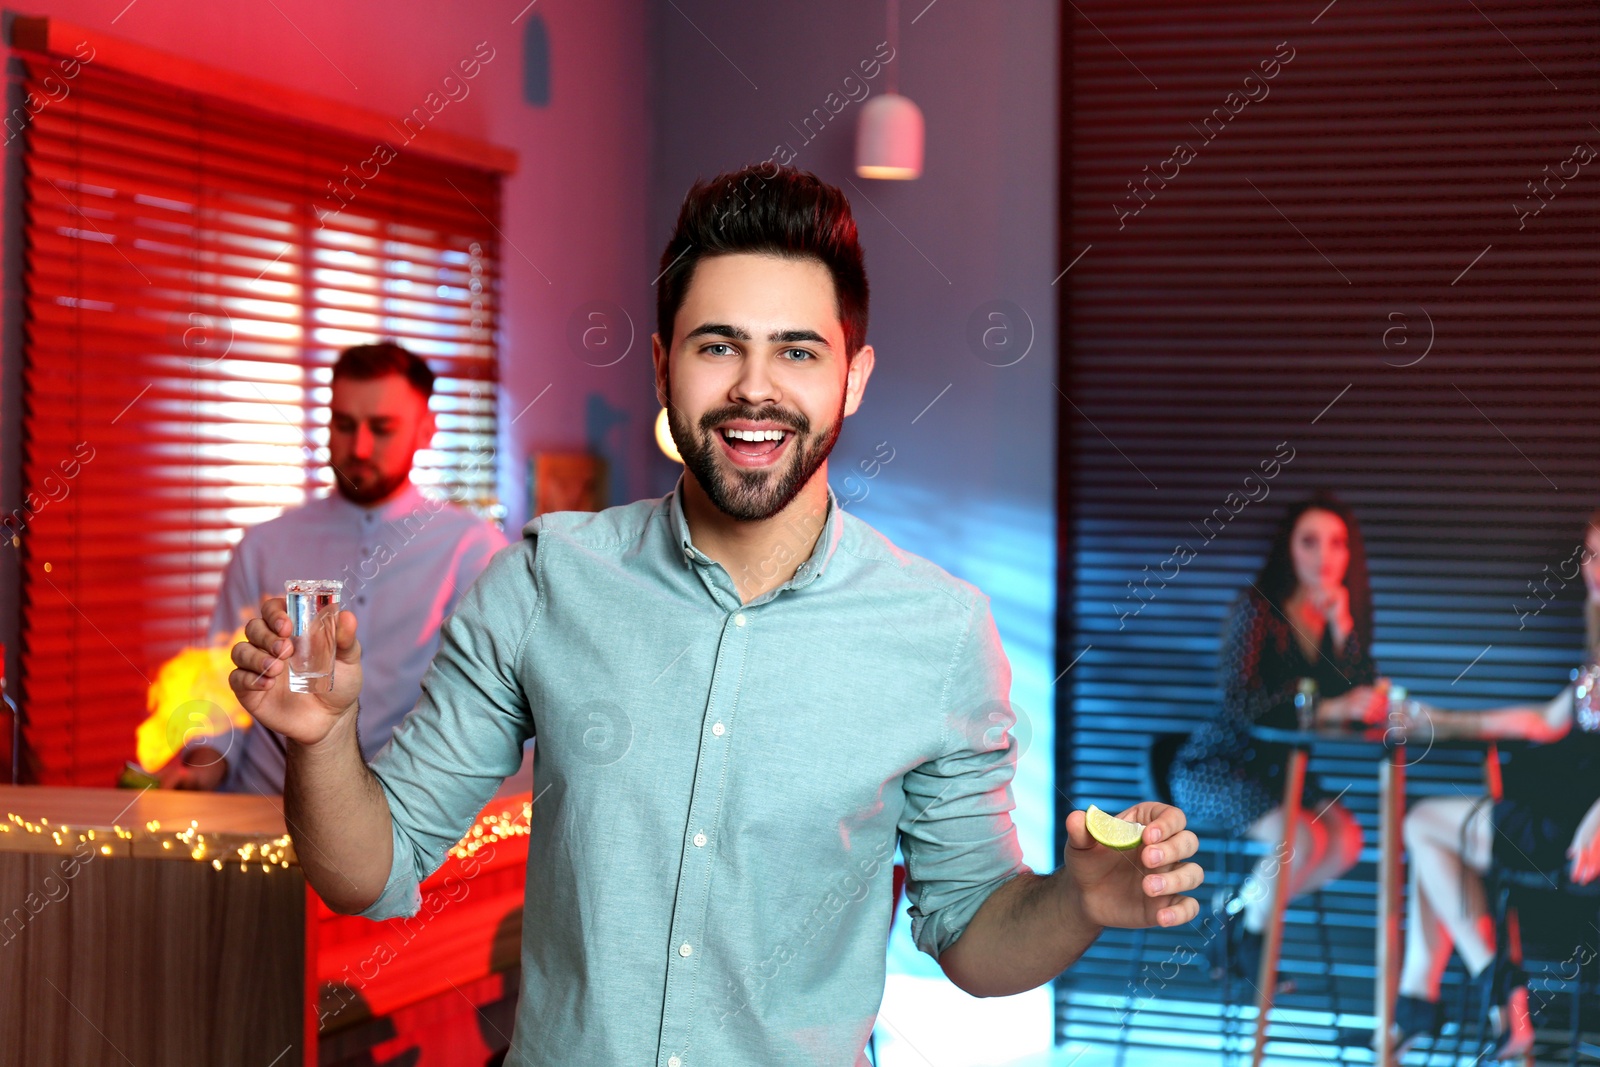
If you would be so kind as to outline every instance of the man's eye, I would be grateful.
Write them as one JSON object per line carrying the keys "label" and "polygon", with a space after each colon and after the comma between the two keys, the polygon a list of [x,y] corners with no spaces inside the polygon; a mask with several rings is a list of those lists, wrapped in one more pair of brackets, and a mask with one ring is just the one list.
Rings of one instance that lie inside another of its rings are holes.
{"label": "man's eye", "polygon": [[731,345],[721,342],[707,345],[702,351],[708,354],[717,355],[730,353],[734,351]]}
{"label": "man's eye", "polygon": [[815,358],[815,354],[808,350],[795,348],[797,349],[792,349],[786,350],[785,355],[798,357],[797,361],[801,361]]}

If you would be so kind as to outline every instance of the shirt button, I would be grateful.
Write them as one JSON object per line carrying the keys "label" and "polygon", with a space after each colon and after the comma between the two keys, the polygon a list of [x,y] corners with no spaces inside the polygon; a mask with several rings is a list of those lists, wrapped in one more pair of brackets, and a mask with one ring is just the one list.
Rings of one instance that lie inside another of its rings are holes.
{"label": "shirt button", "polygon": [[697,847],[703,847],[707,841],[706,835],[703,833],[697,833],[693,839],[693,844]]}
{"label": "shirt button", "polygon": [[669,1067],[681,1067],[681,1061],[679,1057],[675,1055],[669,1057],[667,1063]]}
{"label": "shirt button", "polygon": [[734,623],[735,621],[736,626],[742,627],[746,625],[746,616],[741,612],[735,616]]}
{"label": "shirt button", "polygon": [[679,946],[678,952],[681,957],[688,957],[692,955],[692,948],[689,943],[685,943]]}
{"label": "shirt button", "polygon": [[713,724],[712,731],[715,736],[722,736],[725,732],[725,725],[719,721]]}

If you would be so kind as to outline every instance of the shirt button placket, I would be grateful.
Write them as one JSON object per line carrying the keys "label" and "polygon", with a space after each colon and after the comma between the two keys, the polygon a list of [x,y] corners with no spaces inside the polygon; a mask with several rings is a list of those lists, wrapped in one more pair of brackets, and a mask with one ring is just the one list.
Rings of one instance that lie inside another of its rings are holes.
{"label": "shirt button placket", "polygon": [[[680,871],[678,904],[673,913],[672,932],[675,946],[668,970],[668,996],[661,1034],[662,1048],[687,1048],[694,1021],[678,1006],[692,1002],[692,990],[707,909],[708,866],[712,861],[712,853],[704,848],[710,839],[702,828],[686,839]],[[712,678],[712,701],[707,710],[711,735],[721,739],[729,730],[724,719],[736,710],[739,693],[737,687],[748,646],[752,616],[741,610],[725,617]],[[725,769],[730,755],[726,744],[703,745],[695,769],[695,783],[689,810],[689,824],[701,827],[712,825],[723,800],[716,787],[726,779]],[[666,1067],[683,1067],[681,1055],[671,1054],[665,1060]]]}

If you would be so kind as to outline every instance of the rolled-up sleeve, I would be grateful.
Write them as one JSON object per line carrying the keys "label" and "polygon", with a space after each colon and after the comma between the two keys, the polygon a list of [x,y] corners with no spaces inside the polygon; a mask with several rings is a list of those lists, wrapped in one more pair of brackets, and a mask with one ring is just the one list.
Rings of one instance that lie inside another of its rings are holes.
{"label": "rolled-up sleeve", "polygon": [[986,597],[977,594],[965,629],[950,660],[945,683],[945,736],[940,755],[908,772],[904,779],[905,804],[899,825],[901,847],[906,863],[913,940],[921,950],[936,958],[958,938],[991,892],[1026,869],[1010,812],[1015,808],[1011,787],[1018,751],[1011,731],[1016,719],[1009,700],[1011,673]]}
{"label": "rolled-up sleeve", "polygon": [[393,863],[382,895],[360,915],[372,919],[411,916],[420,908],[419,884],[442,864],[450,848],[460,840],[501,782],[521,766],[523,745],[533,734],[533,721],[519,673],[539,618],[535,527],[530,527],[528,537],[498,553],[461,599],[455,613],[442,625],[440,646],[423,679],[421,698],[370,764],[387,798],[393,825]]}

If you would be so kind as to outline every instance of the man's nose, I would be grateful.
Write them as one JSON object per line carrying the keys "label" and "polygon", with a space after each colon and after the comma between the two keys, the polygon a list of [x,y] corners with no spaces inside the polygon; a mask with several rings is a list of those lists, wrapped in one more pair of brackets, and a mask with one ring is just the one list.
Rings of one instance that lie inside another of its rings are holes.
{"label": "man's nose", "polygon": [[353,442],[352,453],[355,458],[364,459],[370,457],[373,448],[374,438],[370,429],[364,425],[358,425],[353,435]]}
{"label": "man's nose", "polygon": [[752,355],[744,359],[739,377],[735,383],[731,395],[733,400],[755,406],[778,400],[779,391],[766,360],[760,356]]}

